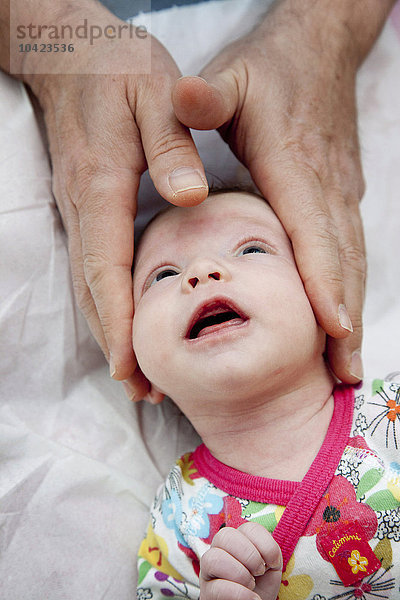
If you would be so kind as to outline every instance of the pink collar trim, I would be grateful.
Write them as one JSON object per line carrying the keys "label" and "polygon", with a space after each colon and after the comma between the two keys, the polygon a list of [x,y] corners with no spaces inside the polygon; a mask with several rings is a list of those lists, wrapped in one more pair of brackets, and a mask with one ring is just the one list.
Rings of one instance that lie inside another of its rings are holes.
{"label": "pink collar trim", "polygon": [[196,449],[193,456],[195,465],[200,475],[206,478],[218,488],[234,496],[262,503],[269,503],[287,506],[272,535],[281,546],[285,567],[309,519],[334,475],[335,471],[350,437],[354,406],[354,389],[350,386],[338,385],[334,392],[334,412],[323,444],[303,480],[299,482],[271,479],[247,474],[232,468],[218,461],[203,444]]}

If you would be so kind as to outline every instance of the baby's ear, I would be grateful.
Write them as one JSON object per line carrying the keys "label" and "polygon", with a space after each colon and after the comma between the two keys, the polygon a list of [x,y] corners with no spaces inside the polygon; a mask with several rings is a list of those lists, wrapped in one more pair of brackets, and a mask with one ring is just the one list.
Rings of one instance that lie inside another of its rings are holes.
{"label": "baby's ear", "polygon": [[159,404],[163,401],[165,394],[158,390],[152,385],[149,392],[147,394],[144,399],[150,403],[153,404]]}

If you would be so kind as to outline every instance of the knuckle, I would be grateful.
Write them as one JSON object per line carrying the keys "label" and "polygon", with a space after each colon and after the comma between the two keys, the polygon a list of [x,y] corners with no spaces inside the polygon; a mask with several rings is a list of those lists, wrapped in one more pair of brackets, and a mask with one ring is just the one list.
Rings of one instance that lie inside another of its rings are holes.
{"label": "knuckle", "polygon": [[308,296],[312,304],[316,303],[319,297],[318,293],[321,287],[321,285],[332,290],[336,290],[341,297],[343,295],[344,285],[343,275],[339,266],[334,268],[331,264],[314,270],[314,272],[303,274],[302,279]]}
{"label": "knuckle", "polygon": [[85,154],[84,158],[77,156],[71,158],[68,162],[66,177],[66,190],[69,196],[73,201],[77,209],[80,210],[80,200],[82,196],[82,190],[85,190],[98,175],[99,167],[98,161],[94,160],[91,156]]}
{"label": "knuckle", "polygon": [[222,548],[227,545],[228,545],[231,540],[233,535],[235,535],[235,529],[228,527],[224,527],[218,531],[215,535],[212,541],[212,547],[215,548],[215,547]]}
{"label": "knuckle", "polygon": [[295,246],[298,242],[299,246],[304,243],[305,236],[310,243],[329,248],[337,248],[338,244],[338,239],[336,229],[330,216],[324,211],[314,206],[310,206],[302,207],[297,220],[293,222],[292,230],[287,232]]}
{"label": "knuckle", "polygon": [[321,269],[318,273],[314,273],[310,275],[305,275],[303,278],[303,282],[311,301],[315,300],[313,292],[316,292],[321,286],[321,282],[326,287],[339,289],[342,292],[344,284],[342,273],[339,269],[331,269]]}
{"label": "knuckle", "polygon": [[337,232],[332,219],[329,214],[322,210],[315,210],[315,207],[308,217],[313,230],[315,236],[322,241],[324,241],[326,245],[333,246],[337,246]]}
{"label": "knuckle", "polygon": [[353,333],[351,337],[351,341],[353,345],[359,346],[360,344],[359,340],[362,338],[363,325],[363,321],[361,311],[359,314],[355,315],[352,314],[351,319],[353,327]]}
{"label": "knuckle", "polygon": [[271,548],[269,554],[269,564],[272,565],[279,565],[282,569],[282,555],[281,550],[277,542],[272,538],[272,542]]}
{"label": "knuckle", "polygon": [[189,139],[185,139],[180,132],[174,132],[166,127],[156,132],[158,133],[154,136],[154,140],[147,154],[148,162],[153,163],[163,158],[172,151],[179,156],[185,156],[192,148]]}
{"label": "knuckle", "polygon": [[200,563],[201,576],[205,579],[209,579],[213,577],[212,573],[213,573],[218,554],[215,549],[211,548],[202,555]]}
{"label": "knuckle", "polygon": [[341,246],[340,251],[340,257],[343,264],[351,269],[361,276],[364,281],[366,275],[367,267],[367,263],[365,254],[362,248],[358,245],[354,243],[348,243]]}
{"label": "knuckle", "polygon": [[299,130],[295,136],[285,140],[282,149],[282,153],[292,162],[306,172],[313,175],[321,182],[322,177],[327,175],[328,171],[327,165],[328,149],[335,138],[329,132],[319,131],[320,132],[311,131],[304,126],[300,132]]}
{"label": "knuckle", "polygon": [[260,533],[266,533],[266,529],[260,524],[256,522],[250,522],[248,521],[239,526],[238,531],[239,529],[242,533],[253,534],[251,533],[257,534],[257,532]]}
{"label": "knuckle", "polygon": [[66,178],[65,188],[68,195],[80,214],[84,205],[90,199],[90,209],[94,212],[103,210],[104,205],[108,205],[121,180],[121,175],[116,169],[104,164],[95,154],[87,155],[81,160],[76,157],[71,161]]}
{"label": "knuckle", "polygon": [[84,254],[83,263],[83,268],[85,277],[90,289],[94,292],[101,287],[104,279],[105,273],[106,268],[105,261],[101,260],[98,256],[90,253]]}

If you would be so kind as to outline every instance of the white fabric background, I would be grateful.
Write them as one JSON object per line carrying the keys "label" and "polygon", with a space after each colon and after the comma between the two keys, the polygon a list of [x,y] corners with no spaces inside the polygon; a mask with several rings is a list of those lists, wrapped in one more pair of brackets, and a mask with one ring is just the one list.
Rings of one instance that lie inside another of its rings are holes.
{"label": "white fabric background", "polygon": [[[130,404],[119,383],[110,380],[106,364],[74,302],[64,233],[51,193],[51,181],[48,159],[30,101],[23,86],[0,72],[0,517],[0,596],[2,600],[129,600],[135,593],[136,552],[147,523],[147,510],[155,489],[176,456],[197,444],[193,431],[170,402],[157,407]],[[400,331],[400,194],[400,12],[397,4],[397,21],[393,16],[359,74],[358,89],[361,140],[367,191],[362,207],[365,223],[369,263],[364,360],[369,375],[385,376],[388,372],[400,369],[399,335]],[[153,15],[139,15],[135,21],[146,26],[168,47],[184,74],[194,73],[229,40],[250,28],[266,5],[262,0],[227,0],[171,9]],[[247,176],[215,133],[195,134],[207,171],[230,182]],[[141,187],[141,205],[155,198],[148,180]]]}

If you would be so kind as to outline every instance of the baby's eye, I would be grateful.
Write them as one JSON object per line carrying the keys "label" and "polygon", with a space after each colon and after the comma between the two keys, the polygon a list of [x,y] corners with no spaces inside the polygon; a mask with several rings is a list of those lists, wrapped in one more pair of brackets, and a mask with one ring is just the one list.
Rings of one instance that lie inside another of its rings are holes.
{"label": "baby's eye", "polygon": [[165,278],[173,276],[178,275],[178,272],[171,268],[167,268],[160,271],[156,274],[152,281],[150,285],[152,285],[155,283],[160,281]]}
{"label": "baby's eye", "polygon": [[258,253],[267,253],[266,249],[261,245],[256,244],[245,247],[244,249],[243,249],[239,251],[238,256],[249,254]]}

